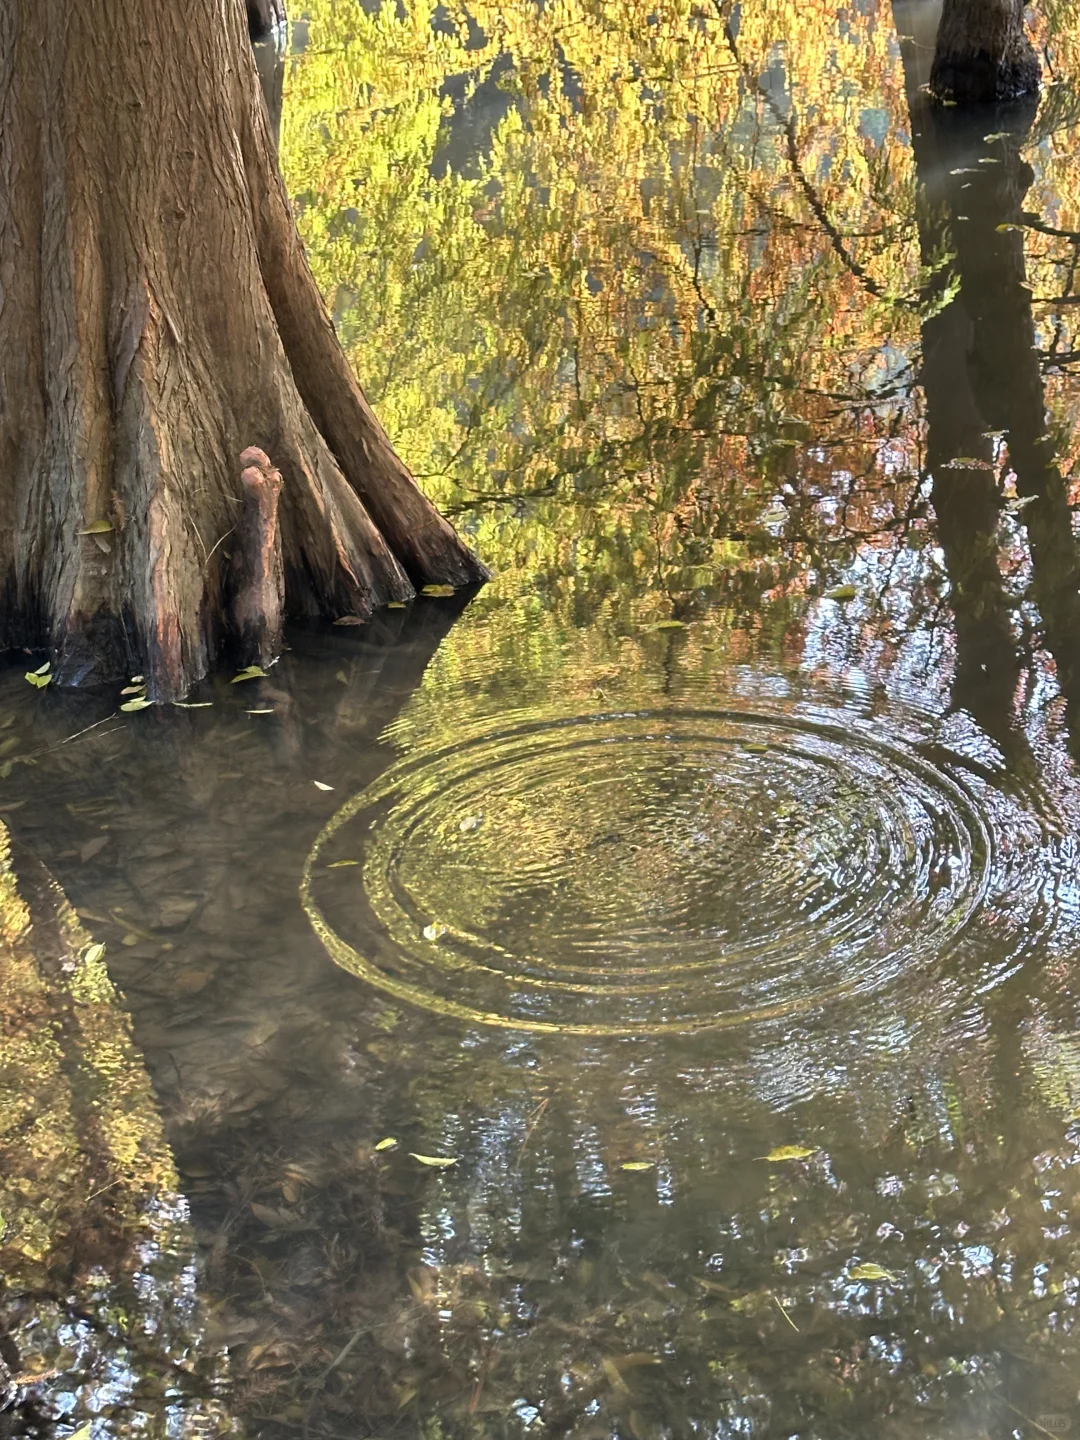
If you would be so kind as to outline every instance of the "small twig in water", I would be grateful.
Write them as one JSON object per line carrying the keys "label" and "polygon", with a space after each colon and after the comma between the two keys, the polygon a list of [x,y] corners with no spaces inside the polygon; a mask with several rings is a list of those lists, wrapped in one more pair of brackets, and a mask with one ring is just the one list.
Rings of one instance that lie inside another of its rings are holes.
{"label": "small twig in water", "polygon": [[795,1323],[782,1303],[777,1296],[773,1293],[772,1298],[787,1322],[797,1333],[801,1333],[800,1329]]}

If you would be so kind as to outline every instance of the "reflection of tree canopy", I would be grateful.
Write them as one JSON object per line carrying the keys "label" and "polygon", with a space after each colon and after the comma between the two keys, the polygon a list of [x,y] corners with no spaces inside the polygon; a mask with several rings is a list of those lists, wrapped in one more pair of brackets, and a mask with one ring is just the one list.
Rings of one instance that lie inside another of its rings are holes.
{"label": "reflection of tree canopy", "polygon": [[[709,601],[729,652],[733,621],[775,646],[859,550],[864,580],[881,603],[870,615],[851,609],[847,664],[900,654],[914,624],[936,624],[949,576],[928,536],[924,409],[918,389],[922,321],[954,298],[959,282],[948,224],[925,246],[896,23],[913,8],[845,10],[814,4],[533,6],[363,8],[324,0],[311,5],[307,50],[291,63],[283,154],[316,270],[388,426],[414,466],[497,566],[528,578],[557,629],[602,619],[614,633]],[[1035,172],[1024,222],[1029,282],[1036,296],[1071,298],[1078,250],[1076,108],[1070,85],[1050,86],[1027,150]],[[1072,465],[1067,420],[1076,307],[1035,305],[1036,339],[1064,470]],[[1049,7],[1043,35],[1063,74],[1080,34],[1074,7]],[[1001,564],[1022,582],[1014,533],[1001,534]],[[925,645],[903,665],[927,668]]]}

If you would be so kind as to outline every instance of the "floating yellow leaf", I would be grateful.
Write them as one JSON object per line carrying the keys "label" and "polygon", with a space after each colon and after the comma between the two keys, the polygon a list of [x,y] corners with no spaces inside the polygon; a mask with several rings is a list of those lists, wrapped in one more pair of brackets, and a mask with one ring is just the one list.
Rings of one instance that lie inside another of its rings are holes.
{"label": "floating yellow leaf", "polygon": [[233,684],[257,678],[264,678],[266,673],[259,665],[250,665],[239,671],[233,678],[231,682]]}
{"label": "floating yellow leaf", "polygon": [[436,597],[448,597],[455,594],[455,589],[453,586],[444,584],[429,584],[422,587],[421,593],[427,596]]}
{"label": "floating yellow leaf", "polygon": [[620,1168],[625,1171],[647,1171],[655,1168],[655,1162],[649,1161],[634,1161],[623,1163]]}
{"label": "floating yellow leaf", "polygon": [[353,859],[344,859],[328,863],[327,868],[342,868],[359,866],[360,861]]}
{"label": "floating yellow leaf", "polygon": [[897,1277],[883,1268],[873,1263],[863,1263],[850,1268],[848,1272],[849,1278],[858,1281],[896,1283]]}
{"label": "floating yellow leaf", "polygon": [[153,703],[144,695],[140,695],[120,705],[120,710],[124,712],[135,712],[149,707]]}
{"label": "floating yellow leaf", "polygon": [[86,536],[105,534],[112,532],[114,528],[111,522],[105,519],[101,519],[93,522],[79,533]]}
{"label": "floating yellow leaf", "polygon": [[818,1153],[818,1147],[785,1146],[776,1148],[760,1158],[770,1162],[779,1162],[793,1160],[804,1159]]}
{"label": "floating yellow leaf", "polygon": [[398,1144],[397,1138],[392,1137],[386,1137],[377,1143],[374,1148],[376,1152],[380,1152],[395,1148]]}
{"label": "floating yellow leaf", "polygon": [[414,1152],[409,1152],[411,1158],[415,1159],[422,1165],[435,1168],[448,1168],[458,1163],[457,1157],[440,1157],[428,1156]]}
{"label": "floating yellow leaf", "polygon": [[38,671],[40,672],[26,672],[24,677],[26,681],[36,688],[44,688],[51,683],[52,677],[50,673]]}
{"label": "floating yellow leaf", "polygon": [[479,815],[473,815],[463,818],[459,824],[459,830],[463,833],[470,833],[480,828],[483,822],[483,817]]}
{"label": "floating yellow leaf", "polygon": [[844,602],[849,601],[855,598],[857,594],[856,587],[850,584],[846,584],[835,587],[826,592],[824,598],[838,602]]}
{"label": "floating yellow leaf", "polygon": [[212,708],[213,702],[187,702],[173,701],[172,704],[177,708]]}
{"label": "floating yellow leaf", "polygon": [[103,958],[105,951],[105,945],[102,943],[94,943],[86,951],[83,957],[85,963],[90,964],[95,964]]}
{"label": "floating yellow leaf", "polygon": [[434,941],[439,939],[447,933],[446,927],[435,923],[431,923],[424,928],[423,933],[424,938],[430,941]]}
{"label": "floating yellow leaf", "polygon": [[406,602],[400,601],[388,601],[386,608],[391,609],[399,609],[406,608]]}
{"label": "floating yellow leaf", "polygon": [[314,780],[313,782],[314,786],[322,791],[332,791],[334,787],[324,782]]}
{"label": "floating yellow leaf", "polygon": [[686,628],[686,622],[676,619],[664,619],[654,624],[652,628],[657,631],[679,629]]}

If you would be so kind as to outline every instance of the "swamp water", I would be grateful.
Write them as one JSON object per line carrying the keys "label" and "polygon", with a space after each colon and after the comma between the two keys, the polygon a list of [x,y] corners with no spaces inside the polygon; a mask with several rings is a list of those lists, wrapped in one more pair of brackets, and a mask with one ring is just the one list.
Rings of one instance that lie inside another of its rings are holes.
{"label": "swamp water", "polygon": [[[122,714],[115,698],[34,689],[19,663],[0,678],[0,800],[26,913],[5,906],[3,1361],[21,1385],[5,1433],[305,1437],[993,1437],[1065,1434],[1080,1427],[1080,856],[1080,556],[1074,536],[1080,96],[1059,82],[1035,105],[965,123],[929,110],[921,90],[933,17],[922,7],[743,4],[726,15],[674,5],[360,9],[347,0],[311,0],[285,70],[282,155],[317,275],[386,423],[417,473],[499,573],[477,596],[424,596],[363,626],[300,630],[267,680],[209,685],[190,708]],[[1046,41],[1056,76],[1080,73],[1080,24],[1052,7]]]}

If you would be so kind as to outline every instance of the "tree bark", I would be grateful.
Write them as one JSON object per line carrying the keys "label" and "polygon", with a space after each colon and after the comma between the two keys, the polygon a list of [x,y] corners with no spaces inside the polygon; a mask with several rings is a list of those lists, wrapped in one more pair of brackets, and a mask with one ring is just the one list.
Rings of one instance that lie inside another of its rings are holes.
{"label": "tree bark", "polygon": [[176,698],[213,665],[225,638],[229,553],[243,509],[239,456],[256,445],[282,474],[279,527],[288,611],[295,616],[363,616],[429,582],[467,586],[487,573],[421,491],[398,458],[351,373],[308,266],[277,166],[248,36],[244,0],[189,0],[184,7],[134,0],[0,0],[0,645],[52,646],[56,679],[65,684],[144,673],[152,698]]}
{"label": "tree bark", "polygon": [[1013,100],[1039,89],[1040,64],[1024,29],[1024,0],[944,0],[929,88],[938,99],[964,104],[992,103]]}

